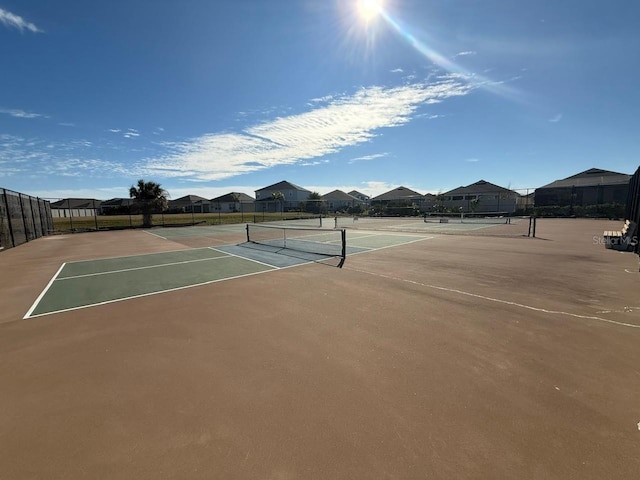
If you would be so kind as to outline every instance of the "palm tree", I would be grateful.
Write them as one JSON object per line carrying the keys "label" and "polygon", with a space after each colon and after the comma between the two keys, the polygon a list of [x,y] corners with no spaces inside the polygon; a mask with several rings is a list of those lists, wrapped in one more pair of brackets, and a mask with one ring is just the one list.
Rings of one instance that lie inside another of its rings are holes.
{"label": "palm tree", "polygon": [[143,227],[152,227],[152,215],[154,211],[159,209],[164,210],[167,206],[167,202],[168,192],[161,188],[160,184],[153,182],[146,182],[141,178],[135,186],[131,186],[129,191],[130,197],[135,200],[134,204],[141,212],[143,216]]}
{"label": "palm tree", "polygon": [[240,202],[240,194],[236,192],[232,192],[231,195],[231,197],[234,203],[233,210],[235,212],[237,212],[237,207]]}
{"label": "palm tree", "polygon": [[307,211],[313,213],[321,213],[323,209],[323,202],[322,197],[319,193],[314,191],[309,194],[307,200]]}
{"label": "palm tree", "polygon": [[271,193],[272,200],[280,203],[281,211],[281,215],[283,212],[283,204],[285,197],[283,193],[279,191],[278,191]]}

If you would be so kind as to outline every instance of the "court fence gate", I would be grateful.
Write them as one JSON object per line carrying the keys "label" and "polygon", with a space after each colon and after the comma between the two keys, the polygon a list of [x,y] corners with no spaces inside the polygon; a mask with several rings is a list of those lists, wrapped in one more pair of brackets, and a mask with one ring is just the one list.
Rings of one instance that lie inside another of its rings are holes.
{"label": "court fence gate", "polygon": [[53,223],[50,202],[42,199],[6,189],[0,187],[0,251],[23,244],[49,234],[53,231]]}

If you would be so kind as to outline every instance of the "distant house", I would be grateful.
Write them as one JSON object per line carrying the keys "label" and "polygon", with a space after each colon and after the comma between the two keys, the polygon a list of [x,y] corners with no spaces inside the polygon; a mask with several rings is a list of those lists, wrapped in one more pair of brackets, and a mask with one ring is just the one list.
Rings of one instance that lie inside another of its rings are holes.
{"label": "distant house", "polygon": [[631,175],[593,168],[564,179],[558,180],[535,190],[535,207],[556,206],[585,206],[617,203],[623,206],[626,202]]}
{"label": "distant house", "polygon": [[129,210],[134,200],[130,198],[114,198],[107,200],[101,202],[99,213],[103,215],[115,214],[124,213],[129,213]]}
{"label": "distant house", "polygon": [[363,201],[338,189],[321,196],[324,202],[326,207],[329,212],[342,211],[355,207],[358,205],[363,205]]}
{"label": "distant house", "polygon": [[78,198],[68,198],[51,203],[51,213],[53,218],[68,217],[76,217],[95,216],[100,212],[101,201],[96,199]]}
{"label": "distant house", "polygon": [[[269,211],[273,212],[278,211],[282,208],[285,211],[298,209],[301,203],[307,200],[311,191],[298,186],[287,181],[282,181],[255,191],[256,198],[255,199],[257,212],[264,211]],[[280,192],[284,197],[281,206],[279,201],[274,201],[272,194]]]}
{"label": "distant house", "polygon": [[348,194],[362,201],[365,208],[369,205],[370,201],[370,196],[364,194],[355,190],[351,190],[353,191],[348,192]]}
{"label": "distant house", "polygon": [[250,196],[244,193],[238,192],[230,192],[230,193],[211,199],[209,202],[211,212],[253,212],[255,200]]}
{"label": "distant house", "polygon": [[526,211],[534,207],[535,199],[535,191],[522,195],[518,198],[517,202],[517,206],[518,210]]}
{"label": "distant house", "polygon": [[438,202],[438,198],[437,195],[436,195],[428,193],[424,195],[424,197],[422,206],[422,210],[428,212],[434,211],[436,206]]}
{"label": "distant house", "polygon": [[520,197],[518,192],[493,184],[484,180],[479,181],[466,186],[462,186],[444,193],[444,197],[443,204],[445,208],[456,211],[469,212],[501,212],[512,213],[516,211]]}
{"label": "distant house", "polygon": [[371,198],[370,202],[372,207],[379,206],[377,207],[386,206],[409,206],[414,205],[420,207],[424,204],[425,199],[424,195],[405,187],[401,186],[389,191],[375,197]]}
{"label": "distant house", "polygon": [[195,203],[203,201],[207,201],[207,199],[203,197],[196,195],[187,195],[177,199],[168,201],[168,207],[169,211],[174,212],[184,212],[188,213],[195,212]]}

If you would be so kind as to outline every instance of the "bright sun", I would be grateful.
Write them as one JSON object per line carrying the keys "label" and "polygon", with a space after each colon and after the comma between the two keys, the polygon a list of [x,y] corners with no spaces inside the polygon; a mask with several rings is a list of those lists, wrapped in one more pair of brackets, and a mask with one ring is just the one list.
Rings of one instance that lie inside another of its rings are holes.
{"label": "bright sun", "polygon": [[382,0],[357,0],[357,6],[360,17],[365,21],[368,22],[372,20],[379,15],[382,9]]}

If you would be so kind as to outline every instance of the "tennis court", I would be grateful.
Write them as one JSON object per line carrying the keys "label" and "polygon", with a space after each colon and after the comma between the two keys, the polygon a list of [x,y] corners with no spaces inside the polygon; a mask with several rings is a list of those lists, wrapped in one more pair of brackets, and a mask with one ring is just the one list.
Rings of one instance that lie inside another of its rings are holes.
{"label": "tennis court", "polygon": [[[235,230],[123,231],[45,237],[0,254],[0,384],[0,461],[3,478],[265,479],[456,478],[635,479],[640,468],[640,348],[640,278],[637,255],[605,249],[600,236],[619,222],[550,219],[538,222],[538,237],[408,233],[401,231],[347,229],[347,245],[353,248],[341,270],[318,261],[303,261],[287,268],[225,252],[247,241],[242,225]],[[81,296],[85,306],[22,319],[50,282],[54,301]],[[174,283],[185,274],[194,276],[183,287]],[[120,288],[129,297],[109,301]]]}
{"label": "tennis court", "polygon": [[[257,225],[256,239],[238,244],[138,255],[70,262],[62,265],[25,315],[25,319],[37,316],[84,308],[218,282],[301,265],[311,262],[322,262],[326,265],[335,265],[327,260],[341,255],[339,231],[330,230],[281,228],[275,226],[265,227]],[[425,240],[431,237],[358,232],[350,236],[350,244],[346,252],[350,255]],[[164,239],[175,239],[243,232],[249,226],[237,226],[233,228],[223,227],[177,228],[145,232]],[[289,233],[288,245],[279,238],[282,233]]]}

